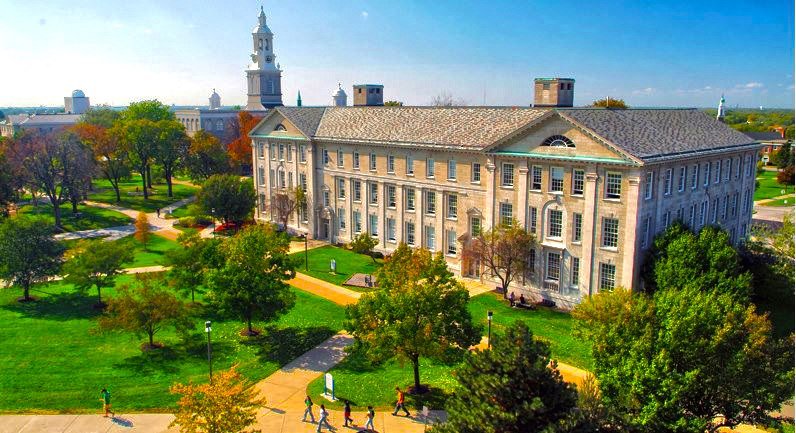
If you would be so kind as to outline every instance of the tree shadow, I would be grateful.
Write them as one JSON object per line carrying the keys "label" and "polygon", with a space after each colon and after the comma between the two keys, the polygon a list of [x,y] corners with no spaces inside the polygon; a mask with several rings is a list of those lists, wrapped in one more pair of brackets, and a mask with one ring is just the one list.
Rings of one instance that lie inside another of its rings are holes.
{"label": "tree shadow", "polygon": [[[177,374],[187,361],[206,362],[207,358],[207,349],[206,342],[184,342],[164,346],[156,350],[143,351],[136,355],[127,358],[113,365],[117,368],[122,369],[141,375],[158,374]],[[227,359],[235,351],[232,344],[224,342],[212,342],[212,349],[213,359]]]}
{"label": "tree shadow", "polygon": [[24,303],[16,302],[7,303],[0,308],[20,314],[27,318],[64,321],[79,319],[90,319],[101,315],[102,311],[93,307],[97,301],[96,296],[92,296],[89,292],[83,293],[79,291],[56,293],[49,293],[36,289],[31,289],[33,295],[44,294],[48,296],[40,296],[37,301]]}
{"label": "tree shadow", "polygon": [[336,333],[332,328],[318,326],[314,327],[296,327],[278,328],[274,326],[267,326],[259,336],[242,340],[241,344],[254,347],[259,360],[265,362],[274,362],[281,366],[286,364],[318,345]]}

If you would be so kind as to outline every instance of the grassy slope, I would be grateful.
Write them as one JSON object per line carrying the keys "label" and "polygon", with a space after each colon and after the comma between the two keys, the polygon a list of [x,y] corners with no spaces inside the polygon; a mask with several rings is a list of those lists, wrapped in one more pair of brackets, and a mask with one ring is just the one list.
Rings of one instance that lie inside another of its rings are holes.
{"label": "grassy slope", "polygon": [[154,184],[154,188],[151,192],[149,199],[145,201],[143,197],[140,193],[136,193],[136,188],[141,189],[141,179],[139,175],[133,175],[130,179],[120,182],[121,196],[121,202],[117,203],[115,193],[109,182],[103,179],[95,180],[93,184],[96,192],[89,194],[89,199],[93,201],[119,205],[123,207],[149,212],[153,212],[158,208],[162,208],[174,202],[193,195],[197,192],[198,188],[192,186],[173,184],[173,198],[167,197],[167,187],[165,183],[161,184]]}
{"label": "grassy slope", "polygon": [[759,185],[754,194],[754,201],[766,199],[783,195],[782,191],[784,190],[786,194],[794,194],[794,185],[789,185],[785,186],[776,182],[776,171],[765,171],[756,179],[759,181]]}
{"label": "grassy slope", "polygon": [[[177,399],[168,393],[169,386],[176,381],[205,381],[207,376],[206,339],[200,325],[207,318],[213,319],[214,370],[225,369],[238,362],[241,371],[251,380],[261,380],[286,363],[323,341],[342,327],[343,309],[335,304],[298,290],[296,306],[257,341],[243,342],[237,333],[244,326],[237,320],[221,320],[208,314],[196,318],[197,328],[187,341],[183,341],[169,328],[156,334],[156,340],[166,343],[167,349],[146,355],[138,349],[143,339],[127,333],[94,333],[97,313],[90,306],[94,301],[94,292],[84,296],[73,292],[71,286],[58,282],[38,288],[33,293],[42,300],[31,304],[18,304],[14,299],[19,295],[16,290],[0,291],[0,341],[4,342],[0,355],[0,411],[9,412],[52,411],[97,411],[99,407],[99,389],[107,385],[113,393],[116,411],[161,411],[172,407]],[[130,280],[130,276],[120,277],[119,284]],[[106,290],[104,295],[113,296],[113,290]]]}
{"label": "grassy slope", "polygon": [[[309,250],[309,272],[305,271],[304,260],[304,253],[303,251],[292,254],[300,261],[297,266],[298,271],[328,282],[339,285],[343,285],[353,274],[358,273],[373,274],[381,263],[381,259],[377,259],[376,264],[374,264],[373,259],[368,256],[355,253],[345,249],[332,246],[325,246]],[[330,272],[330,261],[333,257],[336,261],[336,265],[337,273],[333,276]],[[345,286],[357,290],[366,290],[360,288],[349,286]]]}
{"label": "grassy slope", "polygon": [[[76,231],[121,226],[130,224],[134,221],[127,216],[117,211],[82,205],[78,205],[79,216],[73,216],[71,209],[71,204],[66,203],[61,205],[61,220],[64,230],[72,232]],[[22,206],[19,210],[19,215],[27,215],[39,217],[54,225],[55,222],[52,205],[40,203],[38,206],[28,205]]]}

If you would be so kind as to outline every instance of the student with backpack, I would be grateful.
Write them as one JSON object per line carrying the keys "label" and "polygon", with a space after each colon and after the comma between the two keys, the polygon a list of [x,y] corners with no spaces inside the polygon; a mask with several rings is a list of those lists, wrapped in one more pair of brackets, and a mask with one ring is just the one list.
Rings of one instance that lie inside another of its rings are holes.
{"label": "student with backpack", "polygon": [[372,406],[368,405],[368,409],[366,422],[364,428],[366,430],[374,430],[375,432],[374,422],[375,416],[375,412]]}
{"label": "student with backpack", "polygon": [[313,401],[309,395],[307,395],[304,401],[305,405],[305,410],[302,422],[306,422],[307,415],[309,415],[312,423],[315,423],[314,413],[313,415],[312,411]]}
{"label": "student with backpack", "polygon": [[327,419],[329,414],[325,407],[322,403],[319,410],[319,419],[317,428],[316,433],[320,433],[322,428],[324,424],[329,431],[334,430],[332,426],[329,423]]}

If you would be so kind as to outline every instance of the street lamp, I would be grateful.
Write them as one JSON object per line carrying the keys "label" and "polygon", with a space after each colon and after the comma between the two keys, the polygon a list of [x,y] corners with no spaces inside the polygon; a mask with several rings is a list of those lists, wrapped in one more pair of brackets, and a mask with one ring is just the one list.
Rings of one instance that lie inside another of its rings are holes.
{"label": "street lamp", "polygon": [[212,222],[213,231],[212,231],[214,238],[215,236],[215,208],[211,208],[211,212]]}
{"label": "street lamp", "polygon": [[207,351],[209,370],[209,374],[210,382],[212,385],[212,367],[211,344],[211,321],[205,321],[205,330],[207,334]]}
{"label": "street lamp", "polygon": [[305,272],[308,272],[308,237],[306,233],[301,235],[304,240],[305,246]]}
{"label": "street lamp", "polygon": [[492,311],[488,311],[487,315],[488,323],[488,350],[492,349],[491,348],[491,325],[493,316],[493,312]]}

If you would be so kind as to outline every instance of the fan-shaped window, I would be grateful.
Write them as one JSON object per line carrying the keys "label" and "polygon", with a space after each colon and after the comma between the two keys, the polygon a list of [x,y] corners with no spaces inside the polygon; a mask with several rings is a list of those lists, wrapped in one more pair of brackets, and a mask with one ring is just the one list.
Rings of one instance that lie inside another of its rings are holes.
{"label": "fan-shaped window", "polygon": [[274,131],[286,131],[286,130],[285,126],[280,123],[274,129]]}
{"label": "fan-shaped window", "polygon": [[574,148],[575,144],[568,138],[562,135],[556,135],[549,137],[543,142],[542,146],[561,147],[570,147]]}

